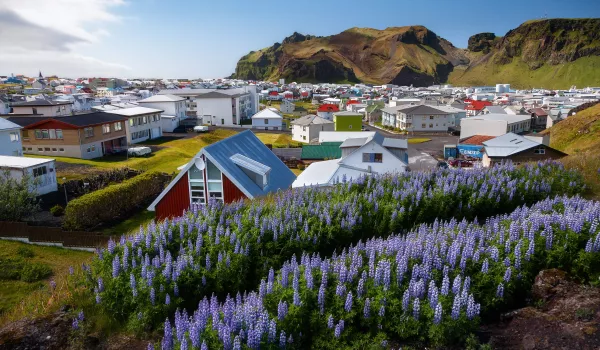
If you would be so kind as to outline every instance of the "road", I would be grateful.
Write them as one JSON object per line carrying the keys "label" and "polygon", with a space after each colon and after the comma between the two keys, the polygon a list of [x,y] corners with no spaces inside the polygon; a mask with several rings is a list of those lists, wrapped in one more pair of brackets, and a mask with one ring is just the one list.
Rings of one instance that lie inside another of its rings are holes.
{"label": "road", "polygon": [[431,141],[414,144],[409,144],[409,148],[408,152],[409,158],[409,165],[412,171],[429,170],[435,168],[438,162],[437,157],[441,158],[443,155],[443,149],[446,144],[458,144],[458,137],[445,134],[415,135],[400,135],[389,132],[385,130],[379,129],[369,125],[364,126],[371,131],[376,131],[386,137],[391,138],[409,139],[414,138],[426,138],[431,139]]}

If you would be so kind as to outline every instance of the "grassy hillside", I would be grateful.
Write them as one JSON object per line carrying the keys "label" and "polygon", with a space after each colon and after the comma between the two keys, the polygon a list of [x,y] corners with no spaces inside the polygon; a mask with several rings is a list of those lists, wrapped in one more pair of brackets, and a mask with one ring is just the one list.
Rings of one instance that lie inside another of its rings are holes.
{"label": "grassy hillside", "polygon": [[569,154],[570,155],[562,160],[566,167],[579,170],[583,174],[590,189],[589,194],[592,198],[600,199],[600,103],[572,116],[543,132],[550,135],[551,146]]}

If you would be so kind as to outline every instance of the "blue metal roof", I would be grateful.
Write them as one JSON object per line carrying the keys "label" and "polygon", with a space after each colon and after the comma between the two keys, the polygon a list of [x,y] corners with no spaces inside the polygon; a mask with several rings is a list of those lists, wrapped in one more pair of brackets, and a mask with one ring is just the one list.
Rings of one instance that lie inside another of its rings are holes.
{"label": "blue metal roof", "polygon": [[[286,189],[290,187],[296,177],[290,169],[269,149],[256,137],[252,131],[247,130],[203,148],[201,152],[210,160],[243,192],[250,198],[264,195],[282,189]],[[270,175],[267,185],[262,189],[247,175],[233,159],[240,161],[248,157],[254,164],[259,162],[264,170],[266,166],[271,169]]]}
{"label": "blue metal roof", "polygon": [[261,163],[237,153],[229,158],[237,165],[256,173],[262,175],[267,175],[271,168]]}

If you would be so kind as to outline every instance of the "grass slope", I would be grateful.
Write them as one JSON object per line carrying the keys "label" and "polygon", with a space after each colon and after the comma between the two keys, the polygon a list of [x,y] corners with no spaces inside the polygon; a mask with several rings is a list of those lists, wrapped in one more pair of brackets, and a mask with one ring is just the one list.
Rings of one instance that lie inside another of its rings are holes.
{"label": "grass slope", "polygon": [[600,103],[578,113],[557,124],[551,128],[544,131],[543,134],[549,134],[551,146],[564,152],[570,154],[562,160],[566,167],[579,170],[584,176],[589,188],[589,197],[596,199],[600,199]]}
{"label": "grass slope", "polygon": [[527,64],[517,59],[507,65],[496,65],[491,59],[486,62],[469,69],[462,67],[455,68],[448,78],[448,82],[457,86],[469,86],[490,85],[502,82],[510,83],[513,88],[527,88],[542,87],[552,89],[566,89],[575,84],[581,87],[600,85],[600,56],[581,58],[569,63],[554,65],[546,64],[535,70],[530,70]]}
{"label": "grass slope", "polygon": [[[48,285],[49,280],[53,280],[57,282],[57,289],[61,288],[61,283],[67,274],[70,266],[77,267],[91,259],[92,253],[81,251],[69,250],[62,248],[31,245],[19,242],[7,241],[0,241],[0,259],[12,259],[17,257],[17,250],[21,247],[26,247],[33,251],[35,256],[26,260],[33,262],[38,262],[47,264],[52,268],[53,275],[46,280],[28,283],[23,281],[5,280],[0,280],[0,325],[9,320],[15,315],[28,316],[33,316],[28,312],[34,309],[40,310],[49,308],[52,300],[48,301],[48,297],[50,293]],[[46,302],[41,303],[37,302],[40,298]]]}

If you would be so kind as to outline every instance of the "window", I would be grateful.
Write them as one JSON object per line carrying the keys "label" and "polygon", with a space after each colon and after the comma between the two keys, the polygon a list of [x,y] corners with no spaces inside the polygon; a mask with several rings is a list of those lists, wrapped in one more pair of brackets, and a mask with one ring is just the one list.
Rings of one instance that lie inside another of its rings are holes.
{"label": "window", "polygon": [[52,151],[55,152],[57,151],[57,148],[52,148]]}
{"label": "window", "polygon": [[63,134],[62,129],[56,129],[56,138],[59,139],[63,139]]}
{"label": "window", "polygon": [[10,138],[11,142],[18,142],[19,140],[19,132],[10,132]]}
{"label": "window", "polygon": [[37,108],[33,107],[32,110],[32,114],[37,114]]}
{"label": "window", "polygon": [[192,166],[188,172],[189,176],[190,188],[190,197],[192,203],[200,203],[205,204],[205,191],[204,184],[203,171],[198,169],[196,166]]}
{"label": "window", "polygon": [[121,122],[115,122],[114,125],[114,129],[115,131],[119,131],[122,130],[122,126]]}
{"label": "window", "polygon": [[431,121],[432,120],[434,119],[434,116],[431,116],[429,117]]}
{"label": "window", "polygon": [[44,129],[42,130],[41,131],[43,140],[44,139],[49,139],[49,131]]}
{"label": "window", "polygon": [[302,136],[304,141],[305,139],[306,141],[306,136],[305,135]]}
{"label": "window", "polygon": [[222,125],[226,124],[224,123],[224,119],[221,119],[221,125]]}
{"label": "window", "polygon": [[61,106],[57,107],[56,113],[59,114],[60,114],[61,110],[60,107]]}
{"label": "window", "polygon": [[426,124],[424,122],[422,125],[422,128],[426,128]]}
{"label": "window", "polygon": [[306,131],[306,126],[303,126],[303,131]]}
{"label": "window", "polygon": [[22,131],[23,139],[27,140],[28,138],[29,140],[29,134],[27,129],[23,129]]}
{"label": "window", "polygon": [[91,151],[94,152],[95,152],[96,148],[95,145],[92,145],[91,147]]}
{"label": "window", "polygon": [[214,198],[218,199],[223,200],[222,186],[221,171],[211,162],[207,160],[207,165],[206,169],[207,173],[207,183],[208,195],[210,198]]}
{"label": "window", "polygon": [[537,147],[535,148],[534,149],[534,153],[537,154],[545,154],[545,148],[543,147]]}
{"label": "window", "polygon": [[352,125],[349,125],[348,128],[351,129],[352,129]]}
{"label": "window", "polygon": [[363,153],[363,162],[366,163],[382,163],[382,153]]}
{"label": "window", "polygon": [[429,128],[433,128],[433,124],[431,122],[429,125]]}
{"label": "window", "polygon": [[84,134],[86,138],[89,138],[94,136],[93,128],[91,127],[86,127],[88,128],[84,128]]}
{"label": "window", "polygon": [[102,126],[103,134],[111,133],[110,132],[110,124],[103,124]]}
{"label": "window", "polygon": [[28,151],[32,151],[32,147],[30,147],[29,146]]}
{"label": "window", "polygon": [[143,116],[142,118],[143,124],[147,124],[148,121],[146,116]]}
{"label": "window", "polygon": [[49,152],[50,150],[50,148],[49,147],[45,147],[44,150],[45,152]]}
{"label": "window", "polygon": [[91,148],[89,147],[87,147],[87,153],[90,153],[91,152]]}
{"label": "window", "polygon": [[60,153],[61,152],[64,152],[64,148],[59,148]]}
{"label": "window", "polygon": [[268,124],[269,119],[268,121],[268,119],[264,119],[264,124]]}
{"label": "window", "polygon": [[36,177],[38,177],[47,174],[47,167],[45,166],[41,166],[43,167],[35,168],[33,170],[33,176]]}
{"label": "window", "polygon": [[52,139],[56,139],[56,130],[54,129],[49,129],[49,138]]}
{"label": "window", "polygon": [[134,126],[134,118],[130,118],[132,119],[129,119],[129,124],[130,126]]}
{"label": "window", "polygon": [[43,152],[43,148],[37,148],[38,152]]}

